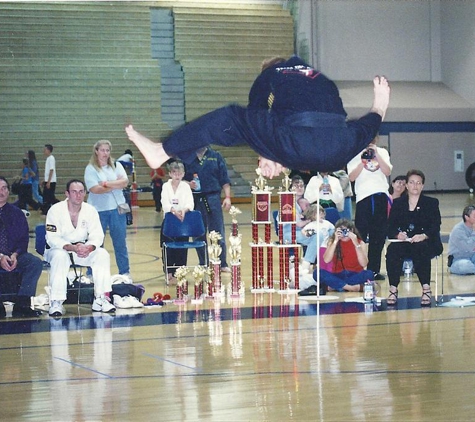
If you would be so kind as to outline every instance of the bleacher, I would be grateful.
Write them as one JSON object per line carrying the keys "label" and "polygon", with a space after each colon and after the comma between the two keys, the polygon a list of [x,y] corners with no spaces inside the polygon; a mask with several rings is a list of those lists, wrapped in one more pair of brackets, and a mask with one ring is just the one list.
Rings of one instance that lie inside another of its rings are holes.
{"label": "bleacher", "polygon": [[[109,139],[113,145],[113,156],[118,157],[127,148],[132,149],[137,160],[137,181],[139,186],[149,183],[149,170],[141,155],[127,139],[123,127],[130,122],[140,131],[153,139],[164,138],[171,128],[162,120],[161,61],[151,59],[151,8],[163,7],[173,10],[175,62],[183,68],[185,97],[185,120],[189,121],[215,108],[232,102],[246,104],[249,89],[259,70],[261,59],[276,55],[290,56],[293,51],[293,22],[289,12],[276,5],[209,3],[194,1],[153,1],[155,2],[0,3],[0,89],[2,96],[0,107],[0,131],[3,150],[0,156],[1,174],[10,178],[20,173],[22,157],[27,149],[35,149],[41,169],[43,169],[42,150],[45,143],[53,143],[58,173],[58,193],[70,177],[82,177],[92,151],[92,145],[99,139]],[[236,186],[235,195],[249,195],[249,181],[254,180],[257,155],[246,147],[236,149],[221,149],[237,181],[246,187],[241,191]],[[175,104],[167,92],[167,103]]]}
{"label": "bleacher", "polygon": [[0,3],[0,89],[2,94],[0,130],[4,147],[1,159],[1,173],[10,178],[20,173],[22,159],[26,150],[31,149],[36,151],[41,170],[45,168],[42,153],[44,143],[52,143],[57,163],[58,181],[57,191],[61,193],[68,179],[74,177],[83,178],[84,170],[92,153],[92,146],[98,139],[109,139],[113,145],[113,156],[118,157],[127,148],[132,148],[138,161],[138,183],[149,183],[149,172],[142,157],[125,136],[124,126],[131,121],[153,137],[163,136],[169,129],[161,120],[160,89],[160,67],[150,56],[150,24],[149,9],[143,6],[97,3],[70,4],[50,3]]}

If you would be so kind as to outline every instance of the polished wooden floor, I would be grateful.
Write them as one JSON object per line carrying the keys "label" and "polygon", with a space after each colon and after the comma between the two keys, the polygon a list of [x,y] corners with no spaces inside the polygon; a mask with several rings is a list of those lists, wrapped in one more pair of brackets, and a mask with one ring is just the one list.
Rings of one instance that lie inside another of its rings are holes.
{"label": "polished wooden floor", "polygon": [[[67,315],[56,321],[46,315],[36,320],[16,320],[10,317],[0,321],[0,399],[2,420],[69,421],[163,420],[168,421],[286,421],[290,420],[353,421],[473,421],[475,413],[475,307],[443,307],[454,295],[475,296],[475,276],[456,277],[444,272],[444,293],[441,297],[441,268],[438,274],[438,302],[427,308],[420,308],[420,285],[415,279],[400,283],[400,304],[394,309],[387,309],[385,300],[373,309],[347,298],[359,299],[360,293],[336,293],[334,300],[310,301],[291,295],[250,292],[250,205],[241,205],[240,230],[243,235],[243,278],[246,284],[246,294],[241,300],[233,301],[224,297],[198,304],[174,305],[130,311],[122,310],[114,315],[92,313],[87,306],[67,305]],[[145,299],[157,292],[166,293],[159,249],[159,228],[161,217],[151,208],[134,209],[134,225],[129,228],[128,241],[134,280],[146,286]],[[474,199],[464,194],[438,194],[441,205],[445,246],[451,227],[460,220],[462,207]],[[48,276],[43,273],[37,293],[42,293]],[[34,214],[29,220],[31,230],[42,218]],[[385,299],[388,289],[387,282],[383,282],[381,296]],[[111,251],[109,237],[105,246]],[[196,259],[193,251],[189,260]]]}

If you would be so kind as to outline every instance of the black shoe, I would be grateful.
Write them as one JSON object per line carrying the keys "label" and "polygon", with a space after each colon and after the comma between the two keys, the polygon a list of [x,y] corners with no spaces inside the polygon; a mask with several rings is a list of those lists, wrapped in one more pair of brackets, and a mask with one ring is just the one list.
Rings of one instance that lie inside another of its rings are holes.
{"label": "black shoe", "polygon": [[34,318],[38,317],[42,315],[42,311],[35,310],[30,307],[25,306],[21,306],[16,304],[13,306],[12,315],[14,317],[19,317]]}
{"label": "black shoe", "polygon": [[374,280],[377,281],[381,281],[385,280],[385,276],[380,273],[374,273]]}
{"label": "black shoe", "polygon": [[4,305],[3,302],[0,302],[0,318],[5,318],[6,316],[6,310]]}
{"label": "black shoe", "polygon": [[313,285],[303,290],[298,293],[299,296],[310,296],[317,295],[317,286],[315,285]]}

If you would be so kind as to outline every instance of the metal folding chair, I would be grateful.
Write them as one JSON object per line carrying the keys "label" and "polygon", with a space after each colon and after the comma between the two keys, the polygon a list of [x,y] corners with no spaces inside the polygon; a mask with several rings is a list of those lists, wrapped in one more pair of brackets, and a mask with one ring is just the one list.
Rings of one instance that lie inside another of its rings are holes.
{"label": "metal folding chair", "polygon": [[[162,229],[163,235],[169,238],[194,238],[202,236],[205,234],[205,229],[201,214],[199,211],[194,210],[186,213],[183,222],[179,220],[176,216],[171,213],[166,213],[165,216]],[[195,249],[204,248],[205,254],[205,262],[208,262],[208,254],[206,241],[167,241],[162,243],[162,258],[164,263],[165,277],[168,285],[168,279],[167,277],[168,269],[175,268],[179,266],[169,265],[167,258],[167,249]]]}
{"label": "metal folding chair", "polygon": [[[35,227],[35,249],[37,253],[43,257],[46,249],[46,227],[44,224],[40,224]],[[83,269],[87,267],[85,267],[74,263],[73,255],[71,253],[69,254],[71,262],[70,268],[72,268],[75,274],[75,278],[74,281],[77,281],[78,290],[77,295],[77,304],[80,305],[81,291],[81,278],[83,274]],[[49,270],[50,264],[43,258],[43,262],[45,267]],[[48,270],[48,286],[50,286],[50,274]]]}

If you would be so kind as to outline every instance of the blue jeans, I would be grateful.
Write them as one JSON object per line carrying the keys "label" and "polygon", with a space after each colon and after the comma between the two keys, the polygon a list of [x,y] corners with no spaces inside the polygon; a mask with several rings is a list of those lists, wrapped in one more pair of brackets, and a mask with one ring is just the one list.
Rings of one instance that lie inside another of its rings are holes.
{"label": "blue jeans", "polygon": [[344,202],[344,207],[343,211],[340,211],[340,214],[341,218],[345,218],[351,221],[353,219],[352,212],[352,197],[345,197]]}
{"label": "blue jeans", "polygon": [[99,216],[104,233],[104,235],[109,227],[111,239],[113,244],[116,261],[117,266],[120,274],[125,274],[130,272],[129,260],[126,239],[126,215],[118,213],[117,209],[104,211],[99,212]]}
{"label": "blue jeans", "polygon": [[[369,280],[374,280],[374,275],[372,271],[368,270],[364,270],[360,272],[354,272],[345,270],[341,272],[337,273],[332,273],[328,271],[321,269],[320,272],[320,282],[325,284],[334,290],[339,291],[344,291],[344,285],[353,285],[362,284]],[[314,279],[316,279],[316,269],[314,272]]]}
{"label": "blue jeans", "polygon": [[39,180],[34,180],[33,178],[32,183],[32,192],[34,200],[41,204],[43,203],[43,198],[39,193]]}
{"label": "blue jeans", "polygon": [[463,275],[474,274],[475,274],[475,254],[470,258],[472,259],[460,259],[454,260],[449,270],[451,274]]}
{"label": "blue jeans", "polygon": [[17,296],[24,296],[31,297],[36,295],[37,284],[42,272],[43,266],[42,260],[34,255],[28,252],[22,254],[18,256],[17,261],[17,269],[22,275],[22,280],[20,288]]}
{"label": "blue jeans", "polygon": [[[308,237],[302,233],[300,228],[296,227],[296,241],[298,244],[306,246],[306,248],[304,256],[304,260],[312,264],[316,262],[318,248],[317,247],[317,240],[316,233]],[[291,224],[283,224],[283,234],[284,242],[291,243]],[[319,242],[320,246],[322,245],[324,238],[321,232]]]}

